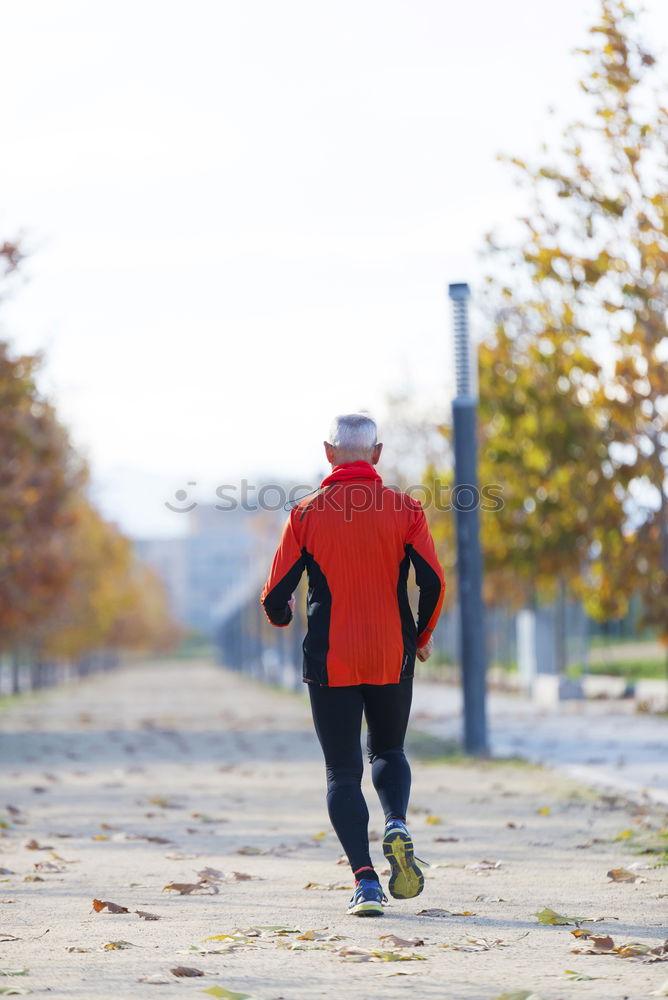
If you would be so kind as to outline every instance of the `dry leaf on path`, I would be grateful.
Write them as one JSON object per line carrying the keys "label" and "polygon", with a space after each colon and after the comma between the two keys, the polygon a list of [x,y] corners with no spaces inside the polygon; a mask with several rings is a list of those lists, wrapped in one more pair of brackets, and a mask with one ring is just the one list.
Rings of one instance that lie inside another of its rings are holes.
{"label": "dry leaf on path", "polygon": [[231,991],[219,986],[214,986],[200,992],[208,994],[221,1000],[249,1000],[250,996],[249,994],[242,993]]}
{"label": "dry leaf on path", "polygon": [[322,884],[314,882],[308,882],[303,888],[307,890],[311,890],[313,889],[330,891],[335,890],[341,890],[352,891],[353,887],[347,884],[337,883]]}
{"label": "dry leaf on path", "polygon": [[118,940],[112,941],[104,945],[102,950],[124,950],[132,948],[137,947],[137,946],[127,941],[123,940]]}
{"label": "dry leaf on path", "polygon": [[206,975],[203,971],[194,967],[182,966],[178,966],[170,969],[171,974],[177,977],[200,977]]}
{"label": "dry leaf on path", "polygon": [[209,883],[197,882],[199,883],[183,883],[171,882],[163,887],[163,891],[168,890],[176,891],[181,895],[189,895],[194,893],[211,894],[217,894],[219,891],[217,887]]}
{"label": "dry leaf on path", "polygon": [[532,914],[537,918],[539,923],[548,925],[565,926],[571,924],[579,924],[583,922],[589,922],[592,918],[570,916],[566,916],[558,913],[550,908],[545,908]]}
{"label": "dry leaf on path", "polygon": [[635,873],[624,868],[618,868],[607,871],[607,876],[611,881],[616,882],[632,883],[635,882],[643,882],[646,880]]}
{"label": "dry leaf on path", "polygon": [[493,1000],[543,1000],[540,996],[531,991],[525,990],[519,990],[515,991],[512,991],[497,995]]}
{"label": "dry leaf on path", "polygon": [[424,940],[417,937],[410,939],[405,939],[392,934],[382,935],[379,940],[388,942],[388,944],[394,947],[413,947],[424,946]]}
{"label": "dry leaf on path", "polygon": [[29,850],[53,850],[52,845],[40,845],[37,840],[31,839],[27,844],[26,842],[25,848]]}
{"label": "dry leaf on path", "polygon": [[152,796],[147,799],[148,803],[162,808],[168,808],[173,809],[184,808],[184,806],[179,803],[175,802],[167,797],[161,796]]}
{"label": "dry leaf on path", "polygon": [[662,961],[668,961],[668,938],[662,944],[654,947],[638,942],[629,942],[619,945],[615,945],[613,939],[609,935],[603,936],[590,935],[584,939],[584,947],[572,949],[572,953],[581,954],[614,955],[623,958],[638,959],[650,963]]}
{"label": "dry leaf on path", "polygon": [[450,911],[440,908],[428,908],[417,911],[416,915],[438,918],[452,917],[457,916],[477,916],[473,911],[463,911],[459,912],[455,911]]}
{"label": "dry leaf on path", "polygon": [[118,904],[108,901],[103,901],[99,899],[93,899],[92,904],[93,907],[96,912],[100,912],[106,908],[108,912],[116,914],[123,913],[128,913],[130,912],[128,908]]}
{"label": "dry leaf on path", "polygon": [[442,949],[469,952],[484,952],[511,946],[526,937],[529,932],[527,932],[518,938],[509,940],[478,938],[471,936],[467,936],[458,942],[440,945]]}
{"label": "dry leaf on path", "polygon": [[148,921],[152,921],[162,919],[159,915],[154,914],[147,911],[135,910],[134,913],[138,915],[143,919]]}

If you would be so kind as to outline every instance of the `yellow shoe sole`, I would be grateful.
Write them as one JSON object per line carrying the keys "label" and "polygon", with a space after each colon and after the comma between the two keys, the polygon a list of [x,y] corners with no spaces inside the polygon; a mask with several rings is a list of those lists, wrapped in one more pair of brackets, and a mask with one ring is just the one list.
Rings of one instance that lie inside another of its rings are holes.
{"label": "yellow shoe sole", "polygon": [[362,917],[369,917],[384,916],[383,904],[374,902],[361,902],[352,907],[347,910],[347,914]]}
{"label": "yellow shoe sole", "polygon": [[383,852],[391,867],[391,875],[388,887],[390,894],[395,898],[406,899],[415,897],[421,893],[424,887],[424,876],[414,860],[413,845],[412,840],[409,835],[397,829],[389,832],[383,840]]}

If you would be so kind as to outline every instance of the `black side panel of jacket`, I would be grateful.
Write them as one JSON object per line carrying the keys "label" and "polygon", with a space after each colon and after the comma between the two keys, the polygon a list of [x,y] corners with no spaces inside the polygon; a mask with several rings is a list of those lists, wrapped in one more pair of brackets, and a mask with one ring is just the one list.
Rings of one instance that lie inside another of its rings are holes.
{"label": "black side panel of jacket", "polygon": [[417,635],[421,636],[437,604],[441,594],[441,581],[438,575],[431,565],[410,545],[406,545],[406,550],[414,567],[416,582],[419,589]]}
{"label": "black side panel of jacket", "polygon": [[418,633],[415,620],[411,609],[407,591],[407,582],[410,563],[409,550],[412,546],[405,546],[406,554],[400,564],[397,588],[397,596],[402,626],[403,646],[402,666],[400,675],[401,679],[412,677],[414,673]]}
{"label": "black side panel of jacket", "polygon": [[307,633],[303,645],[303,679],[323,685],[328,685],[327,658],[329,647],[329,636],[332,598],[327,580],[319,565],[310,553],[303,549],[303,554],[309,581],[307,597]]}
{"label": "black side panel of jacket", "polygon": [[300,580],[304,569],[304,560],[302,555],[293,565],[288,572],[267,594],[263,602],[263,606],[272,624],[279,626],[288,625],[292,619],[292,613],[288,603]]}

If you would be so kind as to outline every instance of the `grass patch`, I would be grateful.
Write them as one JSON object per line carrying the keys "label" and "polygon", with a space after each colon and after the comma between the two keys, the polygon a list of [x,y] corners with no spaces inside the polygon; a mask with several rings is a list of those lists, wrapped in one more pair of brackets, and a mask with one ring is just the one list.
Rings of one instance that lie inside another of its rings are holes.
{"label": "grass patch", "polygon": [[571,667],[567,670],[568,675],[577,679],[586,674],[600,676],[600,675],[620,677],[631,680],[644,679],[664,679],[667,674],[666,660],[662,658],[645,660],[632,659],[592,664],[586,667],[582,664],[578,664]]}

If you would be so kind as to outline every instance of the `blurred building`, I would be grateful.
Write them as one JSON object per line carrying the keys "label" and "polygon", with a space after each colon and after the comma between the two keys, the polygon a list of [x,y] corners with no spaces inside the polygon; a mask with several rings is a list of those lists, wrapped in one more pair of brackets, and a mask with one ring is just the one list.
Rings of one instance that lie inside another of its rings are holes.
{"label": "blurred building", "polygon": [[285,513],[249,510],[239,506],[231,510],[221,510],[214,505],[198,504],[196,508],[183,516],[188,518],[189,533],[183,537],[158,539],[135,539],[134,544],[139,558],[155,569],[165,584],[172,612],[177,621],[192,630],[206,636],[213,636],[216,631],[221,609],[241,590],[249,592],[255,587],[258,592],[267,573]]}

